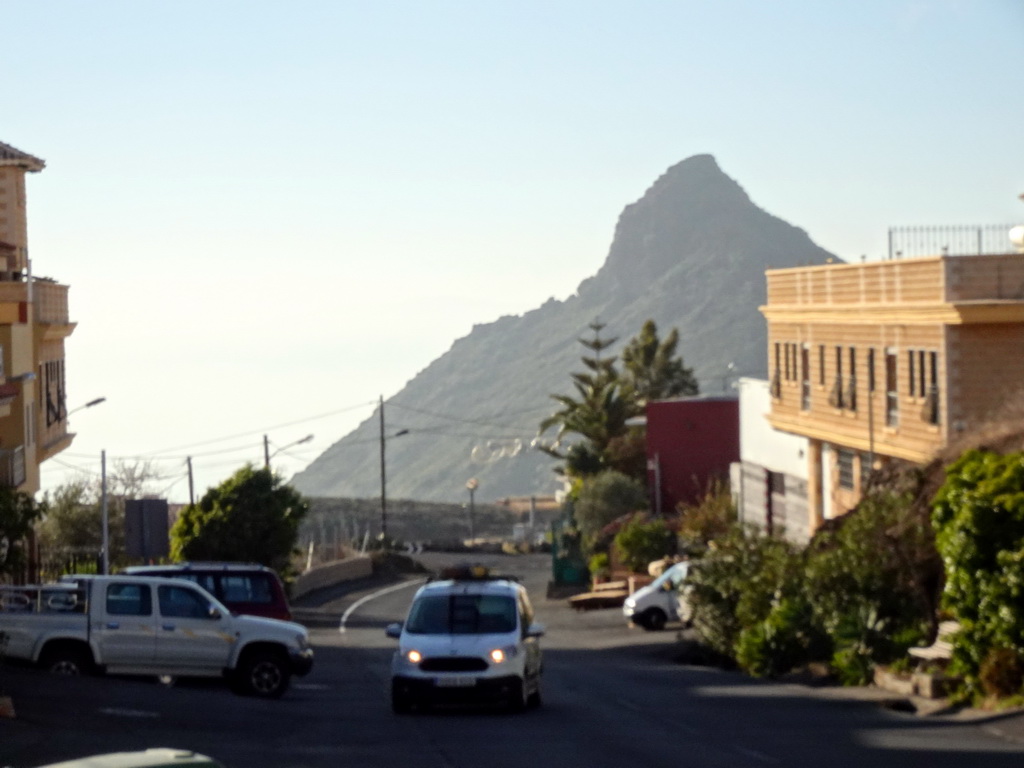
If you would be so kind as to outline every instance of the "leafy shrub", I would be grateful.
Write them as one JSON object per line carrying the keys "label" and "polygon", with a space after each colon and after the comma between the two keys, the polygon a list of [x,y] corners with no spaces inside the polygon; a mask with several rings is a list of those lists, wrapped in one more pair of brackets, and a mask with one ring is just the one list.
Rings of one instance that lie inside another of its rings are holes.
{"label": "leafy shrub", "polygon": [[692,588],[690,599],[693,609],[693,624],[700,638],[717,653],[735,658],[741,632],[765,620],[771,612],[774,602],[782,596],[795,594],[802,571],[800,557],[792,545],[782,540],[761,536],[757,531],[736,525],[723,537],[718,539],[689,578]]}
{"label": "leafy shrub", "polygon": [[987,695],[995,697],[1007,697],[1024,692],[1024,658],[1019,651],[1011,648],[995,648],[990,650],[980,665],[979,678],[982,689]]}
{"label": "leafy shrub", "polygon": [[634,572],[645,572],[649,563],[674,553],[676,548],[676,535],[667,525],[664,519],[651,519],[641,513],[630,518],[615,537],[614,543],[621,555],[624,563]]}
{"label": "leafy shrub", "polygon": [[962,624],[954,640],[953,671],[964,676],[969,688],[977,692],[981,667],[996,649],[1009,649],[1019,654],[1024,652],[1024,612],[1020,607],[1024,601],[1024,454],[1000,455],[972,449],[947,468],[945,481],[934,499],[932,518],[936,533],[936,544],[946,566],[946,582],[942,603]]}
{"label": "leafy shrub", "polygon": [[908,647],[920,641],[930,620],[931,604],[923,588],[922,573],[930,567],[939,568],[927,520],[919,520],[908,514],[909,498],[881,490],[864,498],[857,509],[817,536],[808,553],[805,586],[819,626],[832,638],[834,666],[840,679],[850,684],[861,684],[870,679],[873,664],[890,662],[905,654]]}
{"label": "leafy shrub", "polygon": [[703,554],[711,542],[723,537],[735,526],[737,517],[736,510],[729,487],[720,481],[712,481],[703,496],[698,503],[688,505],[684,504],[678,505],[681,518],[679,529],[679,538],[683,541],[688,552],[698,556]]}
{"label": "leafy shrub", "polygon": [[602,529],[619,518],[647,508],[648,504],[646,489],[639,483],[623,474],[609,470],[600,473],[583,481],[580,486],[578,497],[574,505],[574,516],[581,534],[581,541],[584,552],[592,554],[599,548],[598,543]]}
{"label": "leafy shrub", "polygon": [[589,559],[588,566],[591,576],[595,577],[608,575],[610,571],[610,561],[608,553],[601,552],[595,554]]}
{"label": "leafy shrub", "polygon": [[768,616],[762,621],[751,627],[741,630],[737,644],[736,656],[739,665],[752,675],[773,677],[806,663],[821,658],[828,647],[828,639],[814,621],[813,608],[801,594],[783,597],[775,602]]}

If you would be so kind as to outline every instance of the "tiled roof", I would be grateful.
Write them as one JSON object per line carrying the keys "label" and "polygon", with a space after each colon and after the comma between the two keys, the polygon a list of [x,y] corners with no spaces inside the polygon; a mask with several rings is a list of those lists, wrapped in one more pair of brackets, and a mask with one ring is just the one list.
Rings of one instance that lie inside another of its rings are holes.
{"label": "tiled roof", "polygon": [[45,162],[41,159],[23,152],[9,145],[0,142],[0,166],[10,166],[21,167],[31,171],[41,171],[45,166]]}

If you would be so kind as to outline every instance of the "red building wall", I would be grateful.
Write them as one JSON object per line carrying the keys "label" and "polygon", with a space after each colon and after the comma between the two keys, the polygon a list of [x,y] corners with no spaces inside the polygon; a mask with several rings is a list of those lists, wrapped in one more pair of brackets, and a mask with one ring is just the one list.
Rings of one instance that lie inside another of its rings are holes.
{"label": "red building wall", "polygon": [[739,405],[736,397],[699,397],[686,399],[650,402],[646,408],[646,445],[649,487],[652,498],[652,510],[658,510],[658,493],[660,484],[660,509],[663,514],[673,512],[679,503],[693,503],[700,499],[715,478],[728,483],[730,463],[739,461]]}

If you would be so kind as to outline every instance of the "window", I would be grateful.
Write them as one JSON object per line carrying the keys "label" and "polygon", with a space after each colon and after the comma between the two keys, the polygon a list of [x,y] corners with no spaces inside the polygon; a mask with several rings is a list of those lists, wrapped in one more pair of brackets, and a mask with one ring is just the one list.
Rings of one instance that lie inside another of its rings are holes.
{"label": "window", "polygon": [[837,449],[837,463],[839,479],[839,487],[846,489],[854,489],[854,452],[844,449]]}
{"label": "window", "polygon": [[770,393],[773,398],[777,399],[781,398],[781,345],[777,341],[774,345],[774,352],[775,362],[774,371],[770,387]]}
{"label": "window", "polygon": [[410,611],[404,630],[412,634],[474,634],[511,632],[515,630],[517,619],[517,603],[512,597],[491,595],[471,595],[447,594],[425,596],[416,601]]}
{"label": "window", "polygon": [[857,393],[856,370],[856,352],[854,347],[850,347],[848,351],[849,355],[849,365],[848,386],[846,396],[846,405],[851,411],[856,411],[857,407]]}
{"label": "window", "polygon": [[819,386],[825,386],[826,382],[826,363],[825,361],[826,353],[824,345],[819,345],[818,349],[819,365]]}
{"label": "window", "polygon": [[916,393],[916,379],[915,354],[914,350],[909,350],[907,354],[908,360],[908,393],[912,398]]}
{"label": "window", "polygon": [[808,345],[803,345],[801,352],[801,407],[804,411],[810,409],[811,402],[810,401],[811,394],[810,381],[810,351]]}
{"label": "window", "polygon": [[898,365],[897,354],[895,350],[886,350],[885,356],[886,396],[886,424],[891,427],[898,426]]}
{"label": "window", "polygon": [[835,378],[830,399],[830,403],[832,406],[840,409],[844,407],[843,386],[843,365],[842,361],[843,351],[841,346],[835,346]]}
{"label": "window", "polygon": [[270,603],[272,599],[271,588],[268,578],[262,574],[256,575],[221,575],[220,580],[220,594],[223,600],[229,603]]}
{"label": "window", "polygon": [[925,379],[926,372],[925,363],[926,354],[924,350],[920,350],[917,352],[918,360],[918,391],[917,393],[919,397],[925,397],[927,393],[927,389]]}
{"label": "window", "polygon": [[204,619],[212,619],[210,602],[195,590],[176,586],[158,586],[158,598],[161,616],[168,617]]}
{"label": "window", "polygon": [[111,615],[140,616],[147,616],[152,614],[151,591],[149,585],[114,583],[107,586],[106,595],[106,612]]}
{"label": "window", "polygon": [[928,351],[928,386],[924,411],[924,420],[931,424],[936,425],[940,423],[939,397],[937,352],[933,351]]}
{"label": "window", "polygon": [[874,348],[869,348],[868,351],[867,363],[868,367],[868,391],[873,393],[876,389],[875,366],[875,352]]}

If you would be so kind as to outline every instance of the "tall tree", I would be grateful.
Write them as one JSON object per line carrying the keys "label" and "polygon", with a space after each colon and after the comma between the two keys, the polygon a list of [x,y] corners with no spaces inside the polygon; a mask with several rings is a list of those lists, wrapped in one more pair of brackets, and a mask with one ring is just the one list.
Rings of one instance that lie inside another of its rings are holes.
{"label": "tall tree", "polygon": [[659,340],[658,330],[654,321],[649,319],[644,324],[639,334],[629,341],[622,351],[621,358],[623,369],[622,381],[625,394],[641,411],[648,401],[699,394],[699,386],[692,370],[684,365],[683,359],[677,353],[679,338],[678,330],[673,328],[663,340]]}
{"label": "tall tree", "polygon": [[19,573],[26,563],[25,542],[32,530],[33,525],[43,512],[43,507],[37,504],[32,496],[6,487],[0,487],[0,581],[4,577]]}
{"label": "tall tree", "polygon": [[[697,393],[699,388],[692,372],[677,354],[678,333],[674,328],[663,341],[659,339],[656,323],[648,319],[638,335],[629,341],[623,350],[621,374],[617,367],[618,358],[605,352],[617,340],[600,337],[605,325],[596,321],[589,326],[593,333],[592,339],[578,339],[591,353],[580,358],[587,370],[571,374],[574,395],[550,395],[561,407],[540,423],[540,435],[554,427],[558,428],[553,444],[539,446],[547,453],[566,462],[555,470],[573,477],[589,477],[604,469],[614,469],[637,479],[643,480],[646,470],[643,429],[627,424],[630,418],[643,414],[646,403],[651,400]],[[567,450],[562,450],[561,443],[570,434],[580,439]]]}
{"label": "tall tree", "polygon": [[[570,374],[575,395],[556,394],[551,396],[561,407],[540,423],[539,431],[540,435],[557,426],[554,442],[549,445],[540,444],[540,449],[567,463],[558,469],[573,476],[585,476],[604,469],[605,452],[611,441],[625,434],[628,428],[626,422],[632,412],[629,402],[622,397],[614,356],[602,357],[602,353],[616,340],[601,339],[600,333],[604,325],[596,321],[589,326],[594,333],[593,339],[579,339],[580,343],[592,352],[593,356],[584,355],[581,359],[587,370]],[[576,443],[567,450],[562,450],[561,444],[568,435],[574,435],[582,439],[582,443]]]}
{"label": "tall tree", "polygon": [[209,489],[197,504],[185,507],[171,530],[171,557],[176,560],[220,560],[253,562],[268,566],[283,574],[291,572],[291,558],[297,542],[299,524],[308,511],[309,504],[298,492],[269,470],[246,465],[218,487]]}

